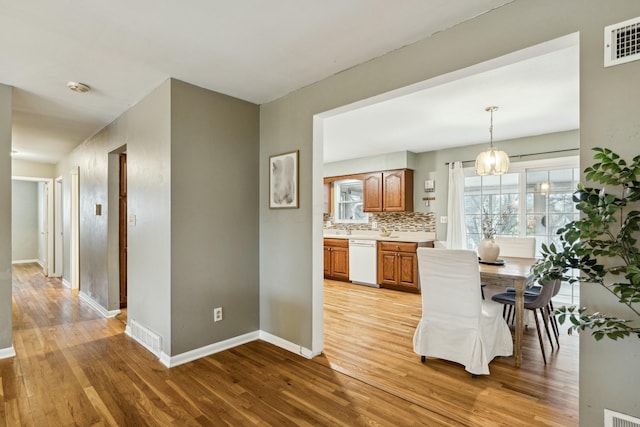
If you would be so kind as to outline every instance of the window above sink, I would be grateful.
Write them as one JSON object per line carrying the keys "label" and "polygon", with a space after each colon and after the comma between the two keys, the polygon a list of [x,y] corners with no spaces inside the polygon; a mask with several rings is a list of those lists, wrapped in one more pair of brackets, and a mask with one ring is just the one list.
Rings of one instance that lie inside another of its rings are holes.
{"label": "window above sink", "polygon": [[363,180],[359,179],[346,179],[342,180],[333,181],[334,207],[333,211],[334,215],[334,223],[369,223],[369,214],[363,211],[364,192],[363,191]]}

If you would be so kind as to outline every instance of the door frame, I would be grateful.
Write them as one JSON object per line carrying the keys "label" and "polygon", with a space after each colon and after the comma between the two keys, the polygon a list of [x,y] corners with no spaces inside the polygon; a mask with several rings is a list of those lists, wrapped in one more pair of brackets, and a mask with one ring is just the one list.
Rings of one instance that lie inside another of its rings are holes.
{"label": "door frame", "polygon": [[53,185],[53,179],[49,178],[18,176],[12,176],[11,180],[22,181],[36,182],[38,183],[43,182],[45,187],[44,192],[46,201],[44,200],[38,200],[38,210],[45,204],[45,232],[44,265],[42,266],[44,274],[47,276],[53,274],[50,268],[54,257],[54,241],[55,237],[54,230],[54,203],[51,203],[51,197]]}

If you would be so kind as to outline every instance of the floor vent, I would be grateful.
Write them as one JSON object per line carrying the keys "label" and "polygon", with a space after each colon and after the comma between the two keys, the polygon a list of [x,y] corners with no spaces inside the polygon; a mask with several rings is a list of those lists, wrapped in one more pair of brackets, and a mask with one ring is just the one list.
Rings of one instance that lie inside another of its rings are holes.
{"label": "floor vent", "polygon": [[151,352],[158,357],[160,357],[161,351],[161,337],[157,334],[151,331],[134,320],[130,320],[129,322],[131,330],[131,335],[135,340],[141,344]]}
{"label": "floor vent", "polygon": [[610,410],[606,409],[604,411],[604,427],[640,427],[640,419]]}
{"label": "floor vent", "polygon": [[640,59],[640,17],[605,27],[605,32],[604,34],[605,42],[604,66],[607,67],[624,63]]}

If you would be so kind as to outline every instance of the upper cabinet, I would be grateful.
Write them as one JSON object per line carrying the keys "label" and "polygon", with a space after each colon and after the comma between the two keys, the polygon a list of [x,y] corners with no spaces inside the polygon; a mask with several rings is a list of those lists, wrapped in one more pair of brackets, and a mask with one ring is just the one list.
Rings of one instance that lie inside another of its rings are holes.
{"label": "upper cabinet", "polygon": [[413,212],[413,171],[408,169],[370,173],[365,175],[364,180],[364,212]]}

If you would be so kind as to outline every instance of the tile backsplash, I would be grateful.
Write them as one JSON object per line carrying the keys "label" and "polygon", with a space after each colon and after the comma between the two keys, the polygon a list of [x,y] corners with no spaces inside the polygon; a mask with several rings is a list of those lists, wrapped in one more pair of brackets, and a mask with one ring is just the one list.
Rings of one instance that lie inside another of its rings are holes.
{"label": "tile backsplash", "polygon": [[[372,230],[371,222],[377,222],[378,229],[383,228],[391,231],[406,232],[436,232],[436,218],[434,212],[399,212],[397,213],[369,213],[369,223],[361,223],[337,224],[333,223],[333,216],[330,214],[324,214],[324,229],[340,229],[346,227],[352,230]],[[332,225],[327,227],[327,221],[331,221]]]}

